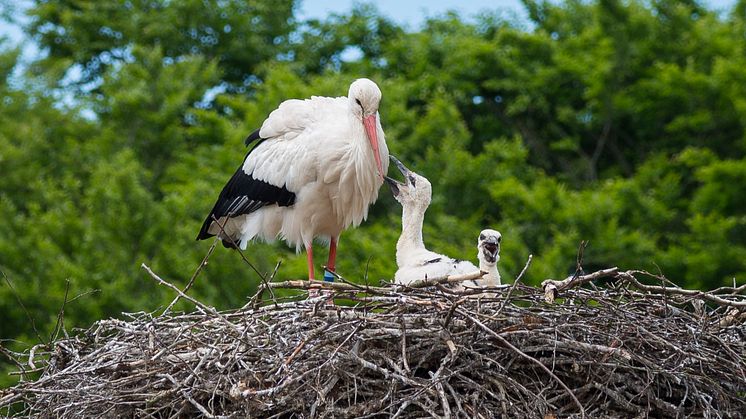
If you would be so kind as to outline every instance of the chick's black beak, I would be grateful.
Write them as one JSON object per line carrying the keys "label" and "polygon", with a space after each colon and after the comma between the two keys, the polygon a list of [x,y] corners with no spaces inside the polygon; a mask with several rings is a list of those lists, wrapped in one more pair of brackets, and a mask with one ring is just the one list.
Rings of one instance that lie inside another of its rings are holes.
{"label": "chick's black beak", "polygon": [[385,175],[384,179],[385,181],[388,185],[394,197],[398,196],[399,192],[399,185],[401,185],[401,183]]}

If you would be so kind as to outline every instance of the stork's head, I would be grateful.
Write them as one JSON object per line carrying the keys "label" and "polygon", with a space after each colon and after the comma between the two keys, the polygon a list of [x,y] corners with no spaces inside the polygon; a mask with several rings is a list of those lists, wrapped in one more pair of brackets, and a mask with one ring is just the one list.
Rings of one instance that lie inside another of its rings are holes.
{"label": "stork's head", "polygon": [[379,152],[379,140],[377,132],[379,123],[378,118],[378,110],[382,94],[378,86],[372,81],[366,78],[361,78],[353,82],[350,86],[348,96],[351,110],[354,115],[360,118],[373,151],[374,156],[377,165],[378,173],[381,178],[384,176],[381,159]]}
{"label": "stork's head", "polygon": [[394,156],[390,155],[390,159],[397,167],[404,177],[404,182],[400,182],[386,176],[385,180],[388,184],[396,200],[404,206],[417,206],[427,208],[431,202],[432,190],[431,184],[426,178],[411,171],[398,160]]}
{"label": "stork's head", "polygon": [[477,243],[478,251],[478,259],[489,264],[494,264],[498,262],[500,258],[499,254],[500,250],[501,237],[501,233],[495,230],[490,229],[481,230]]}

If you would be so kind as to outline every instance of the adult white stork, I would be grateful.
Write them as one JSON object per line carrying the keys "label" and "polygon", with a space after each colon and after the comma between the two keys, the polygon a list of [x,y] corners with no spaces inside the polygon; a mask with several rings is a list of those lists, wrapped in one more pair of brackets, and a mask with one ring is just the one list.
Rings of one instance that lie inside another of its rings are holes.
{"label": "adult white stork", "polygon": [[[217,235],[228,248],[235,243],[244,250],[249,241],[255,238],[271,241],[280,237],[299,251],[304,246],[307,253],[309,280],[315,280],[312,245],[314,238],[330,244],[327,270],[334,272],[338,239],[341,232],[351,225],[357,226],[367,218],[368,208],[375,200],[388,168],[388,151],[378,113],[381,91],[373,81],[362,77],[350,84],[348,96],[332,98],[315,96],[304,100],[286,100],[268,116],[260,128],[249,135],[246,144],[258,141],[244,159],[242,164],[224,187],[200,231],[197,240]],[[333,276],[325,272],[325,279],[333,280]]]}
{"label": "adult white stork", "polygon": [[389,177],[385,178],[395,198],[402,206],[402,232],[396,245],[396,258],[398,269],[395,274],[395,283],[405,285],[417,280],[457,274],[473,273],[479,270],[475,265],[470,262],[451,258],[431,251],[426,248],[423,241],[422,230],[425,213],[431,201],[432,189],[430,182],[424,177],[410,170],[394,157],[390,157],[404,177],[404,182],[399,182]]}

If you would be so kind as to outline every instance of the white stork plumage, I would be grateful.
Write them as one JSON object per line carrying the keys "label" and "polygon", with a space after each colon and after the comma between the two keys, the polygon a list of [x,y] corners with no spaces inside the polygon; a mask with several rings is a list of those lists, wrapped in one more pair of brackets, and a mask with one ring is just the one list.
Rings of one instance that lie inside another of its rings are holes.
{"label": "white stork plumage", "polygon": [[304,246],[307,252],[309,279],[315,279],[312,246],[314,238],[330,244],[327,270],[334,271],[337,245],[340,233],[349,226],[358,226],[367,216],[369,207],[375,200],[388,168],[388,151],[378,113],[381,91],[373,81],[363,78],[350,84],[348,96],[332,98],[315,96],[304,100],[286,100],[268,116],[260,128],[249,135],[245,143],[257,142],[244,159],[243,163],[224,187],[200,231],[197,240],[217,235],[226,247],[234,247],[233,243],[244,249],[249,241],[255,238],[271,241],[280,237],[299,251]]}
{"label": "white stork plumage", "polygon": [[472,273],[480,270],[471,262],[454,259],[447,256],[430,251],[424,245],[422,234],[422,229],[425,213],[431,201],[432,189],[430,182],[425,178],[410,170],[394,157],[390,157],[405,178],[403,183],[388,177],[385,178],[395,198],[402,206],[402,232],[396,246],[396,258],[398,269],[395,274],[395,283],[406,285],[413,281],[450,275]]}

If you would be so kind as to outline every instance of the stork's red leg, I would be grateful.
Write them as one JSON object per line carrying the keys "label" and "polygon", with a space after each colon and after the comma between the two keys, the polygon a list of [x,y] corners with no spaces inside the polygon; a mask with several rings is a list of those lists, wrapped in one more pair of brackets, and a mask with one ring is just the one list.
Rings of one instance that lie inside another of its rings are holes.
{"label": "stork's red leg", "polygon": [[335,272],[335,264],[337,249],[337,238],[332,237],[330,241],[328,262],[326,266],[328,271]]}
{"label": "stork's red leg", "polygon": [[[313,283],[315,281],[314,268],[313,256],[312,243],[305,243],[306,250],[309,276],[308,275],[309,281]],[[319,290],[316,288],[310,288],[308,292],[309,298],[314,298],[319,296]]]}
{"label": "stork's red leg", "polygon": [[337,245],[337,238],[335,237],[330,238],[329,255],[328,260],[324,274],[324,281],[330,282],[334,282],[335,276],[331,273],[335,272],[335,264]]}

